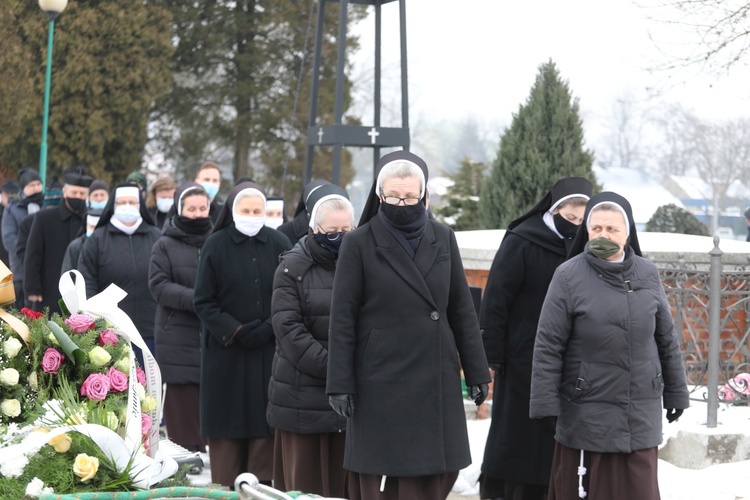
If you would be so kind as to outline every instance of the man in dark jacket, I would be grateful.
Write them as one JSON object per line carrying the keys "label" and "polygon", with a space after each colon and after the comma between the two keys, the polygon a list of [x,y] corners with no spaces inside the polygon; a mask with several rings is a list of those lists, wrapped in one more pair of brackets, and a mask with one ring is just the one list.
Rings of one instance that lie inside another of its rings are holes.
{"label": "man in dark jacket", "polygon": [[24,287],[28,302],[42,308],[49,307],[51,312],[59,311],[58,302],[60,298],[59,285],[60,271],[66,250],[71,241],[78,235],[83,226],[89,187],[93,180],[82,167],[71,167],[64,173],[63,198],[62,202],[58,207],[40,212],[32,224],[24,260]]}
{"label": "man in dark jacket", "polygon": [[24,304],[24,291],[23,283],[24,277],[23,260],[18,259],[16,250],[20,223],[29,213],[36,213],[41,209],[44,196],[42,183],[37,172],[32,169],[22,169],[19,173],[19,185],[21,189],[21,198],[11,202],[5,210],[2,222],[2,242],[9,255],[9,266],[14,275],[14,284],[16,295],[16,307],[20,309]]}
{"label": "man in dark jacket", "polygon": [[[11,201],[17,196],[20,191],[20,186],[15,180],[6,180],[0,189],[0,193],[2,197],[2,203],[0,206],[0,226],[1,228],[1,223],[4,213]],[[3,244],[0,244],[0,258],[10,269],[9,257],[9,253]]]}

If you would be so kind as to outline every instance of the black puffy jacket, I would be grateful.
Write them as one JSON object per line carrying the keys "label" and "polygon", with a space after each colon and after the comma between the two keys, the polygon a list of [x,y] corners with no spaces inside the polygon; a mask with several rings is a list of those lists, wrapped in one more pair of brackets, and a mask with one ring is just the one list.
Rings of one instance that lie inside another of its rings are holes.
{"label": "black puffy jacket", "polygon": [[160,231],[144,221],[132,235],[127,235],[109,223],[96,229],[87,240],[79,257],[78,269],[86,280],[87,297],[91,297],[101,292],[113,283],[129,294],[119,304],[119,308],[128,314],[143,338],[153,338],[156,303],[152,297],[148,285],[148,272],[152,247],[160,236]]}
{"label": "black puffy jacket", "polygon": [[335,261],[330,253],[305,235],[289,252],[282,255],[274,277],[272,305],[272,318],[276,342],[276,351],[273,362],[272,377],[269,386],[268,423],[273,427],[300,434],[308,434],[344,431],[347,422],[331,409],[325,392],[328,354],[328,334],[330,309],[335,265]]}
{"label": "black puffy jacket", "polygon": [[160,367],[163,381],[170,384],[200,384],[200,320],[195,313],[193,305],[194,288],[201,249],[208,235],[189,235],[175,226],[172,219],[168,219],[164,225],[162,236],[152,248],[149,272],[149,288],[153,297],[157,304],[154,332],[156,348],[156,357]]}

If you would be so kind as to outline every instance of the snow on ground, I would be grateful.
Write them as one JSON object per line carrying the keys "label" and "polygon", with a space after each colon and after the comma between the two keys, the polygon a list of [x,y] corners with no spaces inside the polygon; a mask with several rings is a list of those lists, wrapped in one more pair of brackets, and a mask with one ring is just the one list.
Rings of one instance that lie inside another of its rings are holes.
{"label": "snow on ground", "polygon": [[[662,500],[750,500],[750,460],[735,463],[714,465],[705,469],[697,470],[679,468],[663,460],[659,460],[658,469],[659,482]],[[707,408],[705,403],[691,401],[691,406],[676,423],[668,424],[664,419],[664,442],[681,430],[707,434],[724,433],[740,433],[750,434],[750,407],[742,407],[721,405],[718,416],[718,425],[716,429],[706,429]],[[478,495],[477,482],[486,440],[491,420],[467,420],[473,463],[461,472],[452,492],[463,495]]]}

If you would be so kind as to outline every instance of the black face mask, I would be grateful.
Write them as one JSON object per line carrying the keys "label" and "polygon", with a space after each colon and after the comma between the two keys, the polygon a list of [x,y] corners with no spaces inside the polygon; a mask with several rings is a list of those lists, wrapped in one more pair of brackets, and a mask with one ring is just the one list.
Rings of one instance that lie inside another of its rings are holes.
{"label": "black face mask", "polygon": [[75,198],[65,197],[65,201],[68,207],[73,213],[78,214],[83,213],[86,208],[86,200]]}
{"label": "black face mask", "polygon": [[571,222],[558,213],[559,214],[554,214],[553,219],[555,227],[562,236],[566,238],[574,238],[579,226]]}
{"label": "black face mask", "polygon": [[[344,237],[345,233],[341,232],[342,233],[318,233],[314,234],[314,240],[321,246],[330,252],[335,256],[337,256],[342,242]],[[338,234],[338,238],[334,240],[331,240],[328,238]]]}
{"label": "black face mask", "polygon": [[202,217],[193,219],[180,215],[174,216],[174,225],[185,233],[191,235],[204,235],[211,231],[213,224],[209,217]]}
{"label": "black face mask", "polygon": [[415,223],[422,218],[426,219],[426,208],[422,203],[418,203],[415,205],[393,205],[383,202],[380,205],[380,209],[383,213],[396,227],[401,226],[407,226]]}

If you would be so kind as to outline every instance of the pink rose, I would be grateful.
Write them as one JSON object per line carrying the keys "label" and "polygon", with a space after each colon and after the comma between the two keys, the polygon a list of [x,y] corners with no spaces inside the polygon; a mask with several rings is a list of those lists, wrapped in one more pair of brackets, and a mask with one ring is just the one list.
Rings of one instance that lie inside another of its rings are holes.
{"label": "pink rose", "polygon": [[72,333],[81,334],[86,332],[90,330],[96,326],[94,320],[91,316],[84,314],[72,314],[70,317],[64,320],[64,323],[68,325]]}
{"label": "pink rose", "polygon": [[150,431],[152,423],[152,418],[147,414],[142,412],[141,417],[141,427],[142,435],[148,435]]}
{"label": "pink rose", "polygon": [[106,329],[100,333],[98,340],[99,345],[103,347],[106,345],[118,345],[119,341],[117,334],[113,331],[109,329]]}
{"label": "pink rose", "polygon": [[129,381],[127,375],[113,367],[111,367],[107,373],[107,377],[109,377],[111,390],[113,393],[117,392],[121,392],[127,390]]}
{"label": "pink rose", "polygon": [[145,387],[146,387],[146,375],[144,371],[140,367],[136,367],[136,377],[138,382]]}
{"label": "pink rose", "polygon": [[45,352],[42,359],[41,364],[44,372],[54,374],[56,375],[64,360],[65,356],[55,349],[50,347]]}
{"label": "pink rose", "polygon": [[82,396],[85,396],[94,401],[101,401],[105,399],[110,389],[110,380],[108,376],[100,373],[94,373],[89,375],[82,385],[80,392]]}

